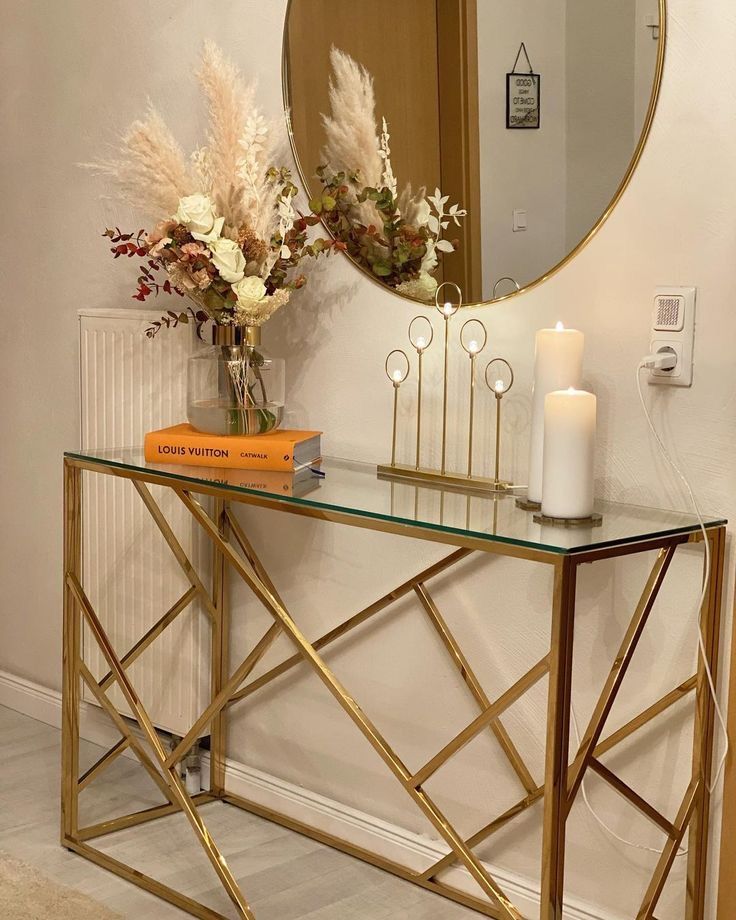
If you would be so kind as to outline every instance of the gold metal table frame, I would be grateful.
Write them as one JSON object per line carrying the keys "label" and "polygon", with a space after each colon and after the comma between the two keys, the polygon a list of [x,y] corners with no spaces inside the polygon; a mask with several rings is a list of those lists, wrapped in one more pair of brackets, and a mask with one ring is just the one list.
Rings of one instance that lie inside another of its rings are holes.
{"label": "gold metal table frame", "polygon": [[[612,733],[604,735],[606,722],[678,546],[703,539],[697,528],[570,553],[486,539],[301,503],[286,503],[276,495],[239,493],[220,485],[164,475],[153,468],[123,466],[98,458],[76,454],[64,456],[64,631],[61,843],[68,848],[199,918],[223,918],[221,914],[93,847],[90,840],[179,811],[184,814],[240,917],[252,919],[256,916],[204,823],[198,806],[217,799],[276,822],[499,920],[522,920],[522,916],[473,849],[543,798],[543,841],[540,920],[562,920],[566,823],[587,771],[593,771],[657,826],[663,834],[663,849],[635,920],[652,920],[681,842],[689,832],[685,916],[689,920],[702,920],[704,910],[714,712],[701,655],[696,673]],[[447,845],[447,855],[418,872],[228,792],[225,781],[228,709],[291,669],[305,663],[324,684]],[[310,643],[291,616],[229,505],[234,501],[455,546],[452,552]],[[415,595],[478,706],[479,715],[418,770],[408,767],[330,669],[319,652],[411,592]],[[190,588],[130,649],[118,655],[82,585],[82,474],[85,470],[130,479],[190,583]],[[552,565],[554,572],[550,651],[497,699],[489,699],[428,589],[427,583],[477,550]],[[582,564],[656,549],[655,562],[575,754],[570,758],[570,702],[577,571]],[[201,599],[211,627],[212,680],[211,701],[173,752],[165,750],[128,674],[128,668],[197,597]],[[670,819],[655,808],[604,764],[602,756],[691,692],[696,694],[691,778],[676,815]],[[427,780],[474,737],[486,730],[492,733],[515,771],[522,791],[518,802],[464,840],[425,790]],[[78,795],[126,750],[133,752],[165,797],[167,803],[90,826],[79,827]],[[541,784],[534,779],[501,721],[505,711],[546,674],[549,679],[545,777]],[[234,671],[229,669],[229,623],[225,586],[228,569],[238,575],[272,616],[273,623]],[[215,552],[212,592],[205,587],[147,487],[152,483],[171,488],[211,540]],[[83,681],[121,734],[120,740],[80,777],[79,768],[79,706]],[[710,524],[711,576],[701,619],[708,661],[714,673],[717,668],[726,524],[720,521]],[[190,797],[177,769],[195,740],[210,731],[210,790]],[[256,679],[248,676],[279,634],[287,635],[296,649],[294,655]],[[81,623],[86,622],[110,669],[97,681],[82,658]],[[445,884],[440,874],[455,863],[465,867],[479,889],[476,897]],[[134,717],[134,727],[119,714],[106,692],[117,683]],[[214,496],[210,514],[195,495]]]}

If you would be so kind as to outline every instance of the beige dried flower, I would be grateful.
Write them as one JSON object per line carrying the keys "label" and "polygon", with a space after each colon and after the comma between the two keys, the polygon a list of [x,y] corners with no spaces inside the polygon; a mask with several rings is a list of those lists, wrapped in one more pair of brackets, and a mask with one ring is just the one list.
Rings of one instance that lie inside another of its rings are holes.
{"label": "beige dried flower", "polygon": [[260,239],[252,228],[248,225],[244,223],[240,227],[238,232],[237,241],[241,248],[248,263],[254,263],[258,265],[262,265],[269,254],[269,246],[264,240]]}
{"label": "beige dried flower", "polygon": [[162,214],[174,214],[180,199],[190,193],[195,183],[188,162],[178,143],[155,108],[150,105],[144,118],[133,122],[122,138],[122,151],[118,158],[90,163],[82,163],[81,166],[108,177],[118,186],[120,196],[124,201],[150,215],[160,218]]}

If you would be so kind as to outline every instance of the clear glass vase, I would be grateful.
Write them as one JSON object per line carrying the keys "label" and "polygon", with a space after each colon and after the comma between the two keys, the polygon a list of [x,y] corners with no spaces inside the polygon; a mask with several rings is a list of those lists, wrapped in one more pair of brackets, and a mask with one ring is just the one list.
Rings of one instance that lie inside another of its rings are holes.
{"label": "clear glass vase", "polygon": [[224,435],[256,435],[265,433],[278,427],[283,419],[285,391],[285,365],[284,360],[270,356],[260,343],[260,327],[213,326],[213,345],[205,348],[191,356],[188,363],[188,388],[187,413],[190,424],[201,432]]}

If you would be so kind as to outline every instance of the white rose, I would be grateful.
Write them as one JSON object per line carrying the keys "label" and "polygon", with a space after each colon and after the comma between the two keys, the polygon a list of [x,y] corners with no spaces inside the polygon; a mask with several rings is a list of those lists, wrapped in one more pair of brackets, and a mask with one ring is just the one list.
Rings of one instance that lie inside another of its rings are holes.
{"label": "white rose", "polygon": [[201,241],[208,244],[219,238],[221,234],[224,223],[224,217],[220,217],[215,220],[211,230],[207,233],[202,233],[191,230],[190,231],[194,239]]}
{"label": "white rose", "polygon": [[246,264],[244,255],[237,243],[227,238],[220,238],[211,242],[209,246],[212,253],[212,261],[222,278],[227,282],[233,284],[242,280],[244,276]]}
{"label": "white rose", "polygon": [[237,296],[239,306],[246,309],[254,305],[263,299],[266,295],[266,288],[262,280],[257,276],[247,276],[237,283],[233,285],[233,290]]}
{"label": "white rose", "polygon": [[192,232],[207,234],[212,230],[215,220],[213,203],[210,198],[199,193],[179,199],[178,209],[174,217],[178,222],[185,225]]}

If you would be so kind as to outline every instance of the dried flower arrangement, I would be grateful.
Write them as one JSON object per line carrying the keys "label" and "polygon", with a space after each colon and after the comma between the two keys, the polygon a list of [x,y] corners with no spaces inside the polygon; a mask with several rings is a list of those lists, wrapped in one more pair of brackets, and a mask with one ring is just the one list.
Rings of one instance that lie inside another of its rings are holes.
{"label": "dried flower arrangement", "polygon": [[327,141],[321,155],[324,162],[316,171],[323,190],[309,202],[312,213],[319,216],[335,240],[341,242],[350,256],[379,279],[398,292],[422,301],[433,301],[438,284],[433,275],[441,254],[455,251],[458,242],[443,238],[451,223],[458,225],[467,212],[455,203],[445,210],[450,199],[437,188],[431,196],[423,186],[415,195],[409,183],[399,192],[390,157],[390,134],[386,119],[382,118],[380,134],[376,123],[373,79],[366,69],[347,54],[333,46],[331,50],[332,77],[329,90],[331,114],[322,116]]}
{"label": "dried flower arrangement", "polygon": [[211,42],[206,43],[197,76],[207,100],[209,127],[206,143],[187,158],[157,111],[150,106],[144,118],[133,123],[122,138],[122,149],[118,158],[84,165],[113,180],[123,200],[158,220],[152,230],[125,234],[118,228],[106,230],[114,257],[144,258],[134,298],[141,301],[159,293],[185,295],[195,305],[184,310],[170,310],[146,331],[151,338],[162,328],[188,322],[190,316],[199,324],[210,319],[221,325],[261,326],[274,312],[289,301],[291,292],[305,285],[305,275],[294,272],[303,260],[348,247],[338,239],[308,241],[307,228],[320,222],[317,216],[297,212],[293,201],[298,192],[287,169],[272,164],[279,153],[276,126],[268,121],[255,104],[255,84],[246,85],[237,67]]}

